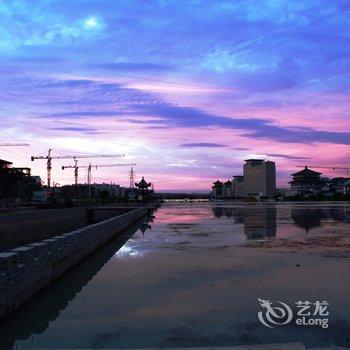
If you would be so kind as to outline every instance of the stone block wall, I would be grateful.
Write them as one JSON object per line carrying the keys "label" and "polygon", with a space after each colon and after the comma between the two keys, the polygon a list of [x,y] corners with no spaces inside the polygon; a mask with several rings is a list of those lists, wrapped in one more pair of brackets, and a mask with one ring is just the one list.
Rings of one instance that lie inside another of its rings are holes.
{"label": "stone block wall", "polygon": [[81,228],[89,224],[98,222],[129,212],[133,208],[122,207],[101,206],[97,207],[84,207],[46,210],[0,215],[0,251],[8,248],[31,243],[36,241],[41,240],[73,230]]}
{"label": "stone block wall", "polygon": [[9,246],[13,246],[25,244],[43,239],[75,229],[83,227],[87,225],[87,208],[68,208],[66,209],[58,209],[37,211],[9,214],[0,216],[0,249],[6,248]]}
{"label": "stone block wall", "polygon": [[122,215],[66,233],[0,253],[0,318],[10,313],[25,301],[56,278],[87,256],[96,250],[119,233],[138,220],[147,213],[148,208],[138,208]]}

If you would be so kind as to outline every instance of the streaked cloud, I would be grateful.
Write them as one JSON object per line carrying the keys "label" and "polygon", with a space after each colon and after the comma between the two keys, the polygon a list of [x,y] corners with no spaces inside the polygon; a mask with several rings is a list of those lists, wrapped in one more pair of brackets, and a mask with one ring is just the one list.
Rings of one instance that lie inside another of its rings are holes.
{"label": "streaked cloud", "polygon": [[[139,173],[159,180],[158,188],[168,188],[176,175],[190,188],[209,187],[213,177],[227,177],[241,172],[242,160],[248,154],[261,154],[277,161],[280,184],[285,185],[297,161],[317,161],[323,165],[345,165],[350,156],[350,102],[349,98],[350,86],[350,7],[342,0],[316,0],[293,2],[287,0],[187,1],[179,2],[156,0],[142,2],[134,1],[77,0],[73,1],[0,1],[0,136],[5,141],[15,139],[27,140],[42,154],[52,147],[62,148],[66,151],[88,149],[92,152],[106,152],[121,148],[140,164]],[[24,149],[15,155],[4,149],[4,156],[34,167],[34,171],[44,176],[45,165],[27,163],[28,155]],[[58,174],[60,184],[68,181],[64,174]],[[112,182],[115,173],[107,173],[106,177]]]}
{"label": "streaked cloud", "polygon": [[266,155],[269,157],[279,158],[283,158],[289,160],[308,160],[311,158],[302,156],[296,156],[284,154],[274,153],[267,153]]}
{"label": "streaked cloud", "polygon": [[90,68],[93,68],[103,70],[118,72],[127,72],[132,71],[136,72],[145,71],[156,72],[169,71],[173,70],[173,68],[165,65],[150,63],[130,62],[118,62],[114,63],[103,63],[90,65]]}
{"label": "streaked cloud", "polygon": [[200,143],[188,143],[180,144],[179,147],[186,148],[220,148],[227,147],[227,145],[216,143],[209,143],[204,142]]}

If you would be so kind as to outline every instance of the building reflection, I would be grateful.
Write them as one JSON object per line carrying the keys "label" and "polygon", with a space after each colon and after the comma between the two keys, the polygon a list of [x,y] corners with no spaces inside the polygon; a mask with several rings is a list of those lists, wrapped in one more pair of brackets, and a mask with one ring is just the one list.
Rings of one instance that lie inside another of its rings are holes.
{"label": "building reflection", "polygon": [[[223,215],[224,217],[224,208],[226,211],[226,208],[218,207],[214,207],[212,208],[214,216],[218,218],[222,217]],[[229,209],[227,210],[231,210],[233,209]]]}
{"label": "building reflection", "polygon": [[322,209],[318,208],[296,208],[291,210],[291,216],[293,220],[295,225],[299,227],[304,229],[307,233],[312,229],[321,226],[321,220],[326,218],[327,217]]}
{"label": "building reflection", "polygon": [[[271,206],[256,206],[246,205],[233,208],[217,207],[212,208],[214,216],[218,218],[225,217],[232,217],[235,224],[244,224],[244,233],[248,239],[262,239],[276,236],[277,228],[277,207]],[[323,221],[329,221],[350,223],[350,208],[346,206],[340,206],[328,208],[319,207],[311,208],[307,208],[302,206],[297,208],[292,208],[289,213],[290,217],[295,225],[305,230],[306,233],[313,229],[321,226]]]}
{"label": "building reflection", "polygon": [[235,223],[244,225],[244,232],[248,239],[262,239],[270,237],[275,237],[277,232],[276,215],[276,207],[264,206],[252,206],[248,205],[248,206],[232,208],[214,207],[213,212],[214,216],[219,218],[223,216],[228,217],[232,217]]}
{"label": "building reflection", "polygon": [[350,223],[350,209],[347,207],[342,207],[324,208],[321,207],[317,208],[293,208],[291,211],[291,216],[296,226],[303,228],[307,233],[312,229],[316,228],[321,226],[323,221],[327,221],[342,222]]}
{"label": "building reflection", "polygon": [[244,222],[244,215],[245,213],[244,208],[243,208],[238,207],[233,209],[233,218],[235,223],[239,224],[243,224]]}
{"label": "building reflection", "polygon": [[56,319],[60,314],[84,287],[99,271],[124,245],[139,229],[144,233],[149,228],[147,216],[133,225],[120,236],[111,241],[90,256],[68,271],[46,288],[39,292],[14,312],[0,321],[0,349],[13,349],[15,345],[16,340],[24,340],[28,339],[34,334],[42,334],[48,327],[50,322]]}
{"label": "building reflection", "polygon": [[244,223],[244,230],[246,235],[248,239],[262,239],[276,236],[277,227],[276,220],[276,207],[266,207],[264,208],[245,208]]}
{"label": "building reflection", "polygon": [[146,223],[142,224],[140,227],[140,231],[144,234],[147,230],[152,229],[152,226]]}

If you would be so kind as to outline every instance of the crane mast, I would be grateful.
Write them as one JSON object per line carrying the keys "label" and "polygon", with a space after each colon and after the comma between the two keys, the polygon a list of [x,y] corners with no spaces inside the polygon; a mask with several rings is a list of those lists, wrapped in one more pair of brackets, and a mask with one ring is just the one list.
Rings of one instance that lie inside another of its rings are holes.
{"label": "crane mast", "polygon": [[99,158],[108,157],[112,158],[117,157],[125,157],[125,155],[123,154],[108,155],[104,154],[98,155],[74,155],[56,156],[52,156],[52,149],[49,149],[48,154],[45,156],[33,156],[31,157],[31,161],[38,160],[47,160],[47,183],[48,187],[51,187],[51,180],[52,164],[52,160],[55,159],[74,159],[75,163],[76,183],[77,185],[78,180],[78,176],[77,178],[78,173],[77,166],[78,168],[77,161],[78,159],[87,158]]}
{"label": "crane mast", "polygon": [[135,182],[136,174],[133,167],[132,166],[129,172],[129,186],[130,188],[134,188],[135,186]]}

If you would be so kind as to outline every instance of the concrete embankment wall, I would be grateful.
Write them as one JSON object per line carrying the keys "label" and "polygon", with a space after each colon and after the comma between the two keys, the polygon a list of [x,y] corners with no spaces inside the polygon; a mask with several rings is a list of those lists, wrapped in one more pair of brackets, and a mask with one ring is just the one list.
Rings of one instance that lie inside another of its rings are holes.
{"label": "concrete embankment wall", "polygon": [[94,223],[102,221],[110,218],[117,215],[121,215],[133,209],[134,208],[120,207],[108,207],[100,206],[102,207],[97,207],[89,208],[88,211],[89,212],[88,217],[88,223]]}
{"label": "concrete embankment wall", "polygon": [[90,223],[99,222],[124,213],[128,211],[126,208],[112,208],[104,211],[102,207],[91,208],[81,207],[79,208],[55,209],[12,214],[0,216],[0,249],[11,247],[18,245],[26,244],[47,238],[83,227]]}
{"label": "concrete embankment wall", "polygon": [[24,246],[19,247],[7,252],[0,253],[0,318],[10,313],[27,300],[38,291],[49,284],[56,278],[111,239],[117,234],[124,230],[138,220],[148,212],[148,209],[144,207],[129,212],[116,217],[63,234],[57,236]]}

